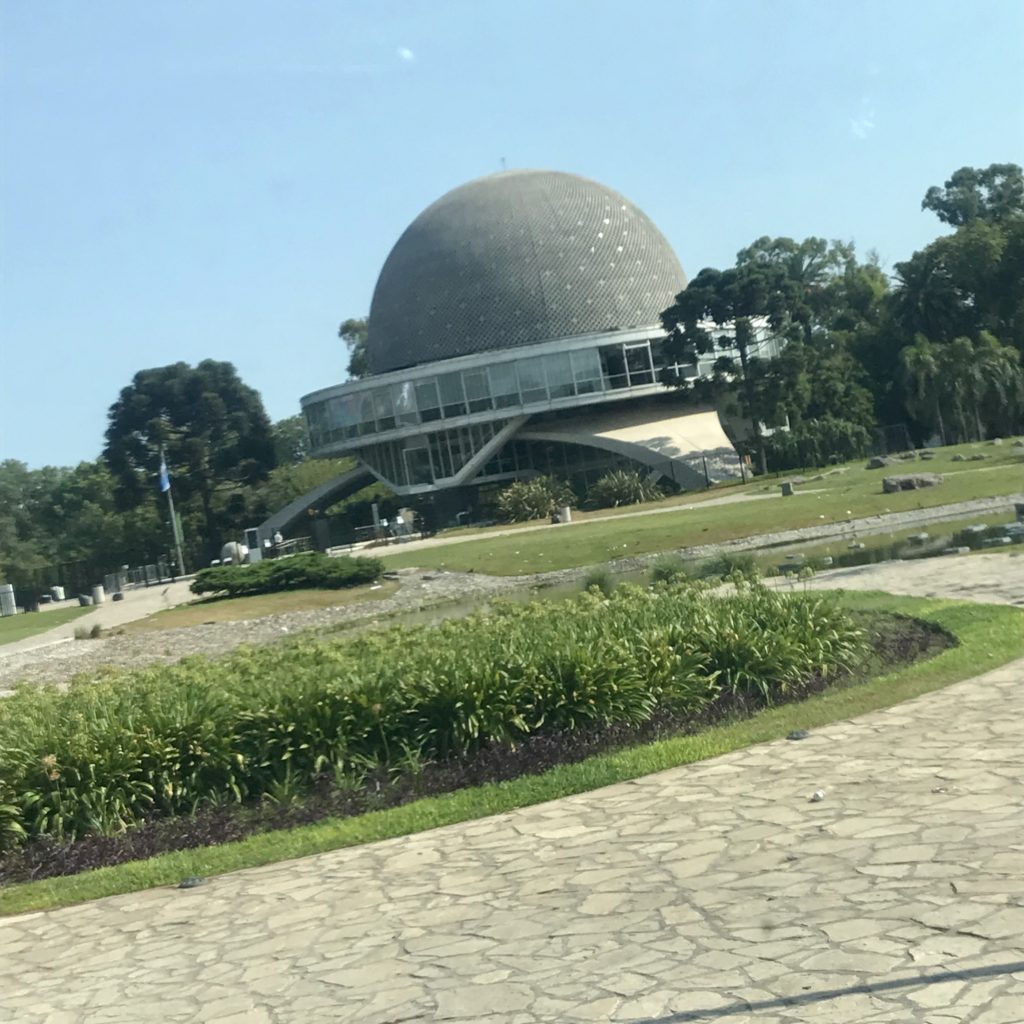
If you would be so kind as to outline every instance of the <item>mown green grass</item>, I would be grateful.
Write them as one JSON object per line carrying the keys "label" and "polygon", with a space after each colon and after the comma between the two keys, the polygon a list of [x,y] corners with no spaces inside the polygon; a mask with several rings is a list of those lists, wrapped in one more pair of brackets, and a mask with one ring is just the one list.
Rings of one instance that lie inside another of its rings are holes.
{"label": "mown green grass", "polygon": [[[618,558],[650,554],[786,530],[846,521],[890,512],[903,512],[976,499],[1016,493],[1024,490],[1024,463],[1018,454],[989,446],[960,446],[927,463],[914,462],[884,470],[865,470],[863,461],[851,465],[847,472],[804,484],[793,497],[706,506],[702,504],[656,515],[612,517],[505,536],[488,533],[476,540],[406,552],[380,552],[389,569],[407,566],[481,572],[493,575],[519,575],[595,564]],[[882,477],[903,472],[939,472],[947,475],[943,483],[931,489],[882,494]],[[976,463],[952,463],[952,454],[976,448],[994,456],[988,461]],[[777,481],[738,488],[735,493],[764,493],[777,491]]]}
{"label": "mown green grass", "polygon": [[49,630],[74,620],[81,615],[93,610],[92,607],[79,607],[60,608],[52,611],[16,615],[0,618],[0,645],[12,643]]}
{"label": "mown green grass", "polygon": [[209,876],[431,829],[560,798],[716,756],[753,744],[781,738],[794,729],[812,729],[913,698],[1024,656],[1024,611],[1011,607],[861,593],[842,596],[847,607],[911,615],[935,623],[957,636],[961,644],[935,657],[855,687],[832,690],[799,703],[768,709],[746,720],[712,728],[698,734],[643,745],[552,770],[542,775],[469,789],[354,818],[327,821],[294,830],[259,835],[238,843],[162,855],[153,859],[0,890],[0,915],[68,905],[119,893],[172,884],[187,876]]}

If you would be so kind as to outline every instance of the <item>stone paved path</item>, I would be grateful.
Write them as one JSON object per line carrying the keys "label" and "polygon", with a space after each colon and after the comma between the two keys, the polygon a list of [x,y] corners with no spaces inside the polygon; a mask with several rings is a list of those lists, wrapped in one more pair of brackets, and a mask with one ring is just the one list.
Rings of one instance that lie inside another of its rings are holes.
{"label": "stone paved path", "polygon": [[[581,1021],[676,1022],[902,1022],[1012,1024],[1024,1017],[1024,661],[918,700],[823,729],[801,742],[781,741],[595,792],[461,826],[222,877],[194,890],[159,890],[104,900],[87,906],[0,921],[0,1020],[22,1022],[351,1022],[448,1021],[520,1024]],[[808,802],[819,787],[826,798]]]}
{"label": "stone paved path", "polygon": [[[149,891],[59,911],[0,920],[0,1023],[60,1024],[167,1021],[236,1024],[455,1022],[534,1024],[591,1020],[656,1024],[698,1021],[756,1024],[811,1022],[1021,1024],[1024,1011],[1024,660],[912,702],[819,730],[805,741],[773,743],[603,790],[469,824],[212,879],[200,889]],[[950,580],[903,578],[903,590],[1013,601],[1020,595],[1022,559],[994,555],[950,560]]]}
{"label": "stone paved path", "polygon": [[889,593],[923,597],[947,598],[1024,606],[1024,552],[1017,548],[1011,551],[892,562],[830,570],[818,573],[809,581],[788,581],[780,577],[767,578],[766,584],[777,589],[792,590],[825,588],[855,590],[877,590]]}

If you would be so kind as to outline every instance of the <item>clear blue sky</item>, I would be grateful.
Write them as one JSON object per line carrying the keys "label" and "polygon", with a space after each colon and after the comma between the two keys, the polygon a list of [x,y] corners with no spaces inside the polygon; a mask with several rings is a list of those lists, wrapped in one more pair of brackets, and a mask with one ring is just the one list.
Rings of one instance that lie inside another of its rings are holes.
{"label": "clear blue sky", "polygon": [[691,276],[704,266],[728,266],[739,249],[762,234],[853,239],[861,252],[875,248],[888,268],[939,234],[939,222],[919,209],[923,192],[961,166],[1024,160],[1024,4],[1019,0],[831,3],[788,0],[375,0],[162,0],[0,0],[0,458],[65,465],[100,454],[107,409],[138,369],[210,357],[234,362],[275,419],[296,413],[301,394],[343,380],[346,354],[335,332],[341,319],[367,313],[377,271],[402,230],[419,211],[448,189],[506,165],[565,170],[597,179],[626,194],[659,224]]}

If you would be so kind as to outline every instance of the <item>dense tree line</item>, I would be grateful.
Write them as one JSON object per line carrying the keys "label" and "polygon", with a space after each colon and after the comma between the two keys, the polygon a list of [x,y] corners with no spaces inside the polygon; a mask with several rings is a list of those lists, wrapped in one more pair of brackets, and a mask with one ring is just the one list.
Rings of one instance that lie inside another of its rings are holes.
{"label": "dense tree line", "polygon": [[[885,275],[874,256],[859,261],[852,245],[820,239],[761,238],[739,253],[734,267],[703,269],[662,315],[671,355],[682,365],[727,349],[736,355],[719,355],[710,379],[666,379],[697,401],[714,401],[744,425],[745,444],[764,469],[784,469],[865,454],[878,427],[905,421],[917,443],[935,436],[945,442],[966,441],[1019,431],[1024,425],[1024,377],[1020,368],[1024,341],[1024,175],[1017,164],[997,164],[981,170],[962,168],[941,187],[929,188],[921,205],[952,229]],[[756,342],[760,326],[788,340],[784,350],[776,359],[759,358]]]}
{"label": "dense tree line", "polygon": [[170,555],[172,536],[167,502],[158,485],[161,456],[165,459],[183,534],[186,566],[201,567],[218,554],[223,540],[238,538],[245,527],[257,525],[271,512],[349,467],[352,460],[309,460],[304,419],[298,415],[270,424],[258,393],[244,384],[231,364],[207,360],[194,367],[181,363],[139,372],[110,408],[102,457],[71,468],[45,467],[34,471],[15,459],[0,463],[0,580],[13,583],[20,593],[33,594],[57,583],[79,592],[122,565],[148,564]]}

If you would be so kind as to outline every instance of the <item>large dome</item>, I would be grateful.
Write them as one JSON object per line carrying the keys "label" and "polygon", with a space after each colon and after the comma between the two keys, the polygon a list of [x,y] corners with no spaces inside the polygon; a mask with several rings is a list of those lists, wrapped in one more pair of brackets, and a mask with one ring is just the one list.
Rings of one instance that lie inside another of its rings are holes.
{"label": "large dome", "polygon": [[379,276],[371,306],[367,351],[371,373],[381,373],[427,362],[480,352],[522,346],[557,338],[658,324],[660,314],[686,285],[685,275],[670,245],[646,215],[621,195],[598,183],[567,173],[522,170],[505,172],[467,183],[441,197],[414,220],[392,249]]}

